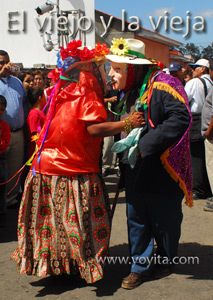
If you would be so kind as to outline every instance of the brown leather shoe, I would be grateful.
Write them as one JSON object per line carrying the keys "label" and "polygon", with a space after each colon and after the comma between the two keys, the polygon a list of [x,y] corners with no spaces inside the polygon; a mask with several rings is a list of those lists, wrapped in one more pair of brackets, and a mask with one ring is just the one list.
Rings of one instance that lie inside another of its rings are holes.
{"label": "brown leather shoe", "polygon": [[142,282],[142,277],[141,275],[137,273],[131,272],[127,277],[123,278],[122,282],[121,287],[125,289],[133,289],[139,286]]}

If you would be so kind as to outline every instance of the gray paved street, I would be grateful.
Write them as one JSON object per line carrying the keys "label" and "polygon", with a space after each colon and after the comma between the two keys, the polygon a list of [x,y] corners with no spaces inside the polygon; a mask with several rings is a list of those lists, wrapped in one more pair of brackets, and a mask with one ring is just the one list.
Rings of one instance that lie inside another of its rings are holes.
{"label": "gray paved street", "polygon": [[[128,264],[122,263],[108,264],[105,269],[105,276],[103,280],[95,284],[87,285],[81,281],[75,280],[68,276],[39,278],[34,276],[20,275],[16,273],[16,263],[9,260],[10,256],[17,246],[16,237],[16,226],[18,209],[9,209],[8,224],[7,228],[0,228],[0,299],[30,300],[35,298],[48,299],[104,299],[110,299],[115,297],[115,299],[174,300],[213,300],[213,213],[202,211],[206,200],[196,200],[193,208],[189,208],[183,205],[184,220],[183,221],[179,253],[181,257],[199,257],[199,264],[182,264],[177,266],[174,273],[169,276],[169,277],[153,281],[149,280],[145,282],[139,287],[130,291],[120,288],[120,284],[123,276],[127,275],[129,266]],[[110,256],[115,257],[128,257],[128,245],[126,225],[125,206],[125,199],[124,192],[121,192],[118,201],[113,221],[110,249]],[[114,174],[105,178],[109,192],[111,202],[115,194],[118,179]]]}

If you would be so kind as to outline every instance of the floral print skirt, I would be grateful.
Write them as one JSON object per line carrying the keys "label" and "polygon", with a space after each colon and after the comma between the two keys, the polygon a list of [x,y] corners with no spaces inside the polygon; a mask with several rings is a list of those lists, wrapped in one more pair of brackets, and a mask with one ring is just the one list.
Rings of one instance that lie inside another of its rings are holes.
{"label": "floral print skirt", "polygon": [[19,273],[30,274],[41,276],[45,276],[49,274],[59,275],[63,273],[70,274],[77,268],[81,276],[88,283],[93,283],[103,277],[103,259],[108,253],[109,242],[111,226],[110,209],[107,192],[102,177],[98,174],[87,174],[68,177],[64,176],[50,176],[39,174],[35,175],[30,171],[26,179],[24,191],[19,211],[18,224],[18,247],[10,258],[17,261]]}

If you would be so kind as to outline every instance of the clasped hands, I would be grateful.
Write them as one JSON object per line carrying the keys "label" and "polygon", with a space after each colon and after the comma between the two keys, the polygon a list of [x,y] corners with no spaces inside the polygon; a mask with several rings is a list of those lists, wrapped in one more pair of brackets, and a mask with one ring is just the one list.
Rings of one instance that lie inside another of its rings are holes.
{"label": "clasped hands", "polygon": [[134,112],[128,117],[130,122],[131,122],[131,127],[133,128],[137,128],[142,127],[146,124],[144,116],[144,113],[142,112]]}

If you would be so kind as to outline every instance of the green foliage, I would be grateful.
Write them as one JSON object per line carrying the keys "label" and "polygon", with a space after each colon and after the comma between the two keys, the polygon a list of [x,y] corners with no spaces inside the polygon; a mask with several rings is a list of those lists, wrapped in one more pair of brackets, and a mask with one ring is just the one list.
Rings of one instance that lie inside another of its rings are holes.
{"label": "green foliage", "polygon": [[207,46],[208,47],[203,48],[205,47],[202,47],[202,53],[201,51],[202,58],[209,59],[207,60],[213,59],[213,42],[212,44]]}
{"label": "green foliage", "polygon": [[196,61],[201,58],[201,52],[200,47],[194,45],[196,44],[193,43],[187,43],[187,44],[181,47],[179,47],[179,51],[180,51],[184,54],[191,54],[193,57],[195,61]]}
{"label": "green foliage", "polygon": [[213,59],[213,43],[209,45],[206,47],[201,47],[194,45],[196,44],[190,43],[188,43],[184,45],[184,46],[176,48],[171,46],[170,49],[170,51],[178,50],[184,54],[191,54],[196,62],[198,59],[202,58],[209,59],[207,60]]}

